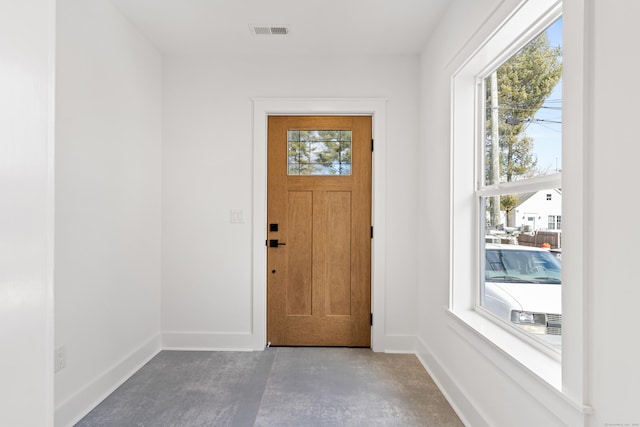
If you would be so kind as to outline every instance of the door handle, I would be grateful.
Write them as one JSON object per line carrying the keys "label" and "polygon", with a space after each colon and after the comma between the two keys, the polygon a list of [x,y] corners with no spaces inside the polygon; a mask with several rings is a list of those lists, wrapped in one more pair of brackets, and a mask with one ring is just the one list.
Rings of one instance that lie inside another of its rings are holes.
{"label": "door handle", "polygon": [[287,244],[285,243],[279,242],[278,239],[270,239],[269,242],[269,247],[276,248],[279,246],[282,246]]}

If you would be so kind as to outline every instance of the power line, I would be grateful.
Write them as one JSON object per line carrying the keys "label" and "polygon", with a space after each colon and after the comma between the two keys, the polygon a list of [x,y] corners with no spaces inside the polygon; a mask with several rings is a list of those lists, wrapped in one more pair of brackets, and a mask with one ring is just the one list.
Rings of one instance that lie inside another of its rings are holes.
{"label": "power line", "polygon": [[539,123],[546,122],[544,123],[562,124],[562,122],[560,121],[543,119],[533,118],[520,118],[514,117],[510,116],[512,117],[506,117],[505,119],[505,123],[511,125],[516,125],[524,122],[529,123]]}
{"label": "power line", "polygon": [[[547,106],[543,105],[539,107],[532,107],[526,108],[526,107],[510,105],[505,105],[496,107],[501,110],[518,111],[536,111],[540,109],[553,110],[558,111],[562,111],[562,106]],[[486,109],[489,110],[495,108],[493,107],[487,106]]]}
{"label": "power line", "polygon": [[554,132],[561,133],[562,133],[562,131],[558,129],[556,129],[550,126],[547,126],[541,123],[534,123],[536,124]]}

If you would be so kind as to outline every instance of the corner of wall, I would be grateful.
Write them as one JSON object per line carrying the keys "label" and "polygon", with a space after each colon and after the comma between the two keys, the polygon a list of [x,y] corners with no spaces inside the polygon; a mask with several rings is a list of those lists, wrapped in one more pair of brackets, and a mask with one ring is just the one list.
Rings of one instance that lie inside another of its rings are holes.
{"label": "corner of wall", "polygon": [[79,421],[111,393],[121,385],[143,366],[161,351],[160,338],[159,334],[152,337],[115,364],[97,376],[85,386],[77,391],[71,396],[55,408],[55,426],[72,426]]}
{"label": "corner of wall", "polygon": [[444,364],[434,355],[426,344],[420,337],[416,337],[416,355],[420,361],[458,416],[462,421],[464,425],[480,427],[489,427],[490,425],[478,409],[459,386],[453,377],[447,370]]}

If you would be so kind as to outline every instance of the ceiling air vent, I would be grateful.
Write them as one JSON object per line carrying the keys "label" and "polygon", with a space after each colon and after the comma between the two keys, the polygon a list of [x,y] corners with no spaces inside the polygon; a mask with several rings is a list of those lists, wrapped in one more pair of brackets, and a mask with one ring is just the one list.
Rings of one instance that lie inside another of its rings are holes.
{"label": "ceiling air vent", "polygon": [[288,35],[290,30],[288,26],[279,26],[257,25],[251,25],[251,30],[253,35],[260,36],[284,36]]}

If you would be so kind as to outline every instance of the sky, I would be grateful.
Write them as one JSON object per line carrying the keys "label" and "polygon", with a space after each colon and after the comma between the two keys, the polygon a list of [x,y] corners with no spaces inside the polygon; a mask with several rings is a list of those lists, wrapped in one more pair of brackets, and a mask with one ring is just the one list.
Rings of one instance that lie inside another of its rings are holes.
{"label": "sky", "polygon": [[[537,156],[539,169],[548,173],[552,173],[562,169],[561,139],[562,137],[561,130],[562,112],[560,108],[562,105],[562,78],[542,106],[550,108],[541,108],[533,119],[537,119],[527,127],[526,134],[534,138],[534,151]],[[551,46],[562,46],[562,17],[546,30]]]}

